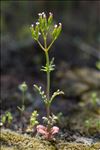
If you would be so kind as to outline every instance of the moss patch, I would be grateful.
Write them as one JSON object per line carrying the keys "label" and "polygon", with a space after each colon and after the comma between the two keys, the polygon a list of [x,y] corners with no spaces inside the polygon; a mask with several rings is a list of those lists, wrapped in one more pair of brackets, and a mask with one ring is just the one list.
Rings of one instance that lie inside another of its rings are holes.
{"label": "moss patch", "polygon": [[90,145],[82,144],[83,143],[78,143],[72,142],[74,143],[65,142],[61,141],[57,143],[59,144],[51,145],[53,144],[49,142],[44,140],[38,140],[40,139],[30,137],[26,135],[22,135],[12,131],[3,129],[1,131],[0,142],[1,140],[1,150],[99,150],[100,148],[100,142]]}
{"label": "moss patch", "polygon": [[49,142],[45,142],[44,140],[44,142],[39,140],[39,139],[29,137],[29,136],[19,134],[15,132],[9,130],[5,130],[3,129],[2,128],[1,133],[0,139],[3,146],[4,143],[4,145],[8,145],[9,148],[9,146],[13,147],[11,146],[15,147],[12,149],[16,148],[20,150],[55,150],[55,149],[52,145],[51,146]]}

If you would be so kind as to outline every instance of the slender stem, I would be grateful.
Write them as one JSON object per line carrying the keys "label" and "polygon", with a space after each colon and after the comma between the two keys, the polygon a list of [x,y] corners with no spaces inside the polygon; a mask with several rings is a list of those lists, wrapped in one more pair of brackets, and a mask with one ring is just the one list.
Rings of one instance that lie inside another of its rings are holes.
{"label": "slender stem", "polygon": [[41,49],[45,51],[45,49],[39,41],[37,40],[38,43],[41,48]]}
{"label": "slender stem", "polygon": [[46,71],[47,75],[47,91],[46,91],[48,103],[47,106],[47,117],[49,120],[50,112],[50,107],[49,103],[50,95],[50,77],[49,64],[49,55],[47,49],[46,37],[45,39],[44,37],[44,42],[45,52],[46,60],[47,72]]}
{"label": "slender stem", "polygon": [[22,94],[22,106],[24,106],[25,100],[25,91],[23,91]]}
{"label": "slender stem", "polygon": [[49,101],[50,95],[50,72],[48,66],[49,68],[49,57],[48,52],[45,52],[46,56],[46,64],[48,69],[47,70],[47,98]]}
{"label": "slender stem", "polygon": [[50,45],[49,45],[47,50],[49,50],[53,44],[55,40],[53,40]]}

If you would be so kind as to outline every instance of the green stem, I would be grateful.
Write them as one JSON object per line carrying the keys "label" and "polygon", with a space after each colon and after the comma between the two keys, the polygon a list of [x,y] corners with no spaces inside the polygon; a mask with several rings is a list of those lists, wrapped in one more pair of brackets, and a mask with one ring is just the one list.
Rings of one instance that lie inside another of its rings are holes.
{"label": "green stem", "polygon": [[38,43],[42,50],[43,49],[45,52],[45,49],[39,41],[37,40]]}
{"label": "green stem", "polygon": [[50,95],[50,77],[49,64],[49,57],[48,52],[45,52],[46,56],[46,59],[47,69],[48,67],[47,72],[47,98],[49,101]]}
{"label": "green stem", "polygon": [[48,50],[49,50],[53,44],[55,40],[55,38],[48,47],[47,51]]}
{"label": "green stem", "polygon": [[49,103],[50,95],[50,77],[49,64],[49,55],[47,49],[46,37],[45,39],[44,37],[44,42],[45,52],[46,60],[47,72],[46,71],[47,75],[47,91],[46,91],[48,103],[47,104],[47,117],[49,121],[50,111],[50,107]]}
{"label": "green stem", "polygon": [[22,95],[23,93],[22,98],[22,106],[24,106],[25,96],[25,92],[23,91]]}

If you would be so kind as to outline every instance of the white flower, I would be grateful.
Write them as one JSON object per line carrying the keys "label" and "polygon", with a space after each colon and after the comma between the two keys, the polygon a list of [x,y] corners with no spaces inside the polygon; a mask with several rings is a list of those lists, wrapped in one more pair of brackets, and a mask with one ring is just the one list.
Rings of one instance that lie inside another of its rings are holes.
{"label": "white flower", "polygon": [[34,24],[32,24],[31,27],[34,27]]}
{"label": "white flower", "polygon": [[56,28],[57,28],[57,24],[53,26],[55,27]]}
{"label": "white flower", "polygon": [[36,22],[36,25],[39,25],[39,22]]}
{"label": "white flower", "polygon": [[62,26],[61,22],[60,24],[59,22],[59,26]]}

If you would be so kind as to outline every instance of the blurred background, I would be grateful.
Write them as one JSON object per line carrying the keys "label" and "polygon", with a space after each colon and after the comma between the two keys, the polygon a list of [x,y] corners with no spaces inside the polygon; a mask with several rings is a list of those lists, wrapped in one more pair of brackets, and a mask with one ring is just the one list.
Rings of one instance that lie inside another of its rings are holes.
{"label": "blurred background", "polygon": [[[45,87],[45,77],[44,73],[40,72],[41,64],[42,66],[45,62],[44,56],[42,51],[32,38],[30,31],[30,25],[36,21],[38,17],[38,13],[44,12],[46,13],[53,12],[55,24],[61,22],[63,27],[62,32],[52,48],[50,52],[50,57],[55,56],[56,71],[51,75],[52,85],[52,89],[56,89],[59,88],[65,92],[65,96],[64,99],[70,99],[74,103],[73,99],[76,100],[82,99],[84,100],[91,92],[95,91],[100,94],[100,74],[99,70],[100,66],[99,62],[100,60],[100,1],[63,1],[60,0],[56,1],[30,1],[26,0],[24,1],[1,1],[1,97],[2,109],[7,109],[16,106],[15,103],[20,104],[20,98],[19,94],[18,85],[24,81],[28,84],[30,93],[29,92],[27,96],[29,101],[25,103],[31,103],[34,99],[33,84],[37,82]],[[56,105],[60,106],[59,109],[66,110],[65,100],[59,101]],[[34,105],[36,107],[42,103],[37,101]]]}

